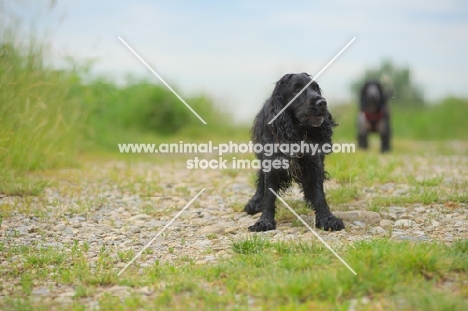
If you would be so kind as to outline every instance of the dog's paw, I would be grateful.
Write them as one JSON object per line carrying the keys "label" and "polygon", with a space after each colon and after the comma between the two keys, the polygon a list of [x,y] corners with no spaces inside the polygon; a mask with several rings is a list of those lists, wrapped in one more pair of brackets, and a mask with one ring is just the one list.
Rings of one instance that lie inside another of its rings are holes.
{"label": "dog's paw", "polygon": [[262,212],[262,202],[258,202],[254,200],[250,200],[246,205],[244,209],[244,210],[247,214],[252,215]]}
{"label": "dog's paw", "polygon": [[332,214],[327,215],[319,217],[318,215],[316,218],[316,227],[321,229],[325,231],[339,231],[345,228],[342,220],[336,217]]}
{"label": "dog's paw", "polygon": [[251,232],[260,232],[264,231],[275,230],[276,228],[276,224],[274,220],[272,221],[266,221],[262,219],[260,219],[253,225],[248,227],[248,230]]}

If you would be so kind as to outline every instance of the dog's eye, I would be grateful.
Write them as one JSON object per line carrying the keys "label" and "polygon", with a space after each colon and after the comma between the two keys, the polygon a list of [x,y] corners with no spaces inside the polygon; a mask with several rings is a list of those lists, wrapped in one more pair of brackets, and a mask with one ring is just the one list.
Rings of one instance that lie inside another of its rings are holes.
{"label": "dog's eye", "polygon": [[294,94],[296,94],[300,92],[302,88],[301,86],[296,86],[293,91]]}
{"label": "dog's eye", "polygon": [[319,92],[317,93],[321,93],[321,89],[320,89],[319,85],[314,83],[313,86],[314,91]]}

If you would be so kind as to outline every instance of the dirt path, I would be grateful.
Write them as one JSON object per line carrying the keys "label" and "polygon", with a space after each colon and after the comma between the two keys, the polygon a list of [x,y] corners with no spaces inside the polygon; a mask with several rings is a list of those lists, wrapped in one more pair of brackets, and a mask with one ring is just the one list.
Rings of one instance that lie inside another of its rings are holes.
{"label": "dirt path", "polygon": [[[18,246],[45,247],[70,249],[74,243],[87,245],[86,261],[94,267],[104,246],[115,259],[115,273],[119,271],[129,260],[118,255],[132,250],[134,255],[202,189],[207,188],[194,203],[151,245],[143,256],[133,264],[141,269],[151,265],[157,260],[161,262],[176,262],[186,257],[198,264],[213,263],[231,254],[231,241],[248,235],[247,229],[259,216],[249,216],[240,210],[253,193],[252,171],[186,170],[183,162],[161,164],[148,162],[127,163],[114,161],[103,163],[86,163],[83,168],[63,170],[48,173],[48,177],[55,180],[40,197],[0,197],[3,214],[3,222],[0,229],[0,241],[4,250]],[[346,229],[339,232],[329,232],[317,231],[327,242],[336,247],[359,240],[387,237],[398,240],[425,241],[435,240],[450,243],[455,240],[468,238],[468,205],[465,200],[468,180],[468,157],[447,156],[438,158],[430,157],[414,157],[406,166],[395,169],[395,174],[410,176],[417,182],[420,177],[435,174],[442,176],[439,185],[428,185],[431,194],[450,193],[450,198],[441,197],[429,203],[422,192],[420,202],[407,203],[406,199],[388,203],[373,211],[368,211],[369,202],[376,198],[406,198],[410,196],[413,185],[406,183],[383,183],[368,187],[360,187],[357,199],[347,203],[331,206],[345,221]],[[285,217],[279,222],[277,230],[259,234],[278,240],[302,240],[317,243],[316,238],[302,225],[290,217]],[[68,301],[74,288],[53,283],[47,284],[35,284],[31,295],[48,297],[53,300]],[[25,260],[20,254],[10,258],[0,255],[0,269],[5,271],[22,264]],[[13,295],[20,282],[2,285],[0,297]],[[301,194],[296,187],[284,196],[287,202],[301,201]],[[335,189],[341,186],[332,178],[327,184],[327,189]],[[309,212],[304,218],[309,222],[313,223],[313,213]],[[283,216],[288,213],[279,201],[276,205],[282,209]],[[458,196],[464,196],[464,200],[452,200]]]}

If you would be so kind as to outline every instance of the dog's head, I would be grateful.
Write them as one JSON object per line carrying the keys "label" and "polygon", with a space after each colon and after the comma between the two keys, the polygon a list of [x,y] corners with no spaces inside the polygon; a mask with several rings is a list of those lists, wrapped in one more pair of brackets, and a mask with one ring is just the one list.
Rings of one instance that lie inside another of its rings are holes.
{"label": "dog's head", "polygon": [[280,143],[284,143],[299,142],[305,138],[314,140],[321,143],[331,143],[331,139],[333,132],[333,128],[337,125],[327,108],[327,103],[318,84],[306,73],[301,73],[297,74],[286,74],[277,82],[271,96],[265,103],[255,120],[252,132],[252,137],[254,141],[260,141],[271,140]]}
{"label": "dog's head", "polygon": [[292,100],[294,101],[288,106],[286,113],[290,114],[294,121],[302,125],[316,127],[320,127],[324,121],[328,114],[327,103],[317,82],[313,81],[312,80],[311,76],[306,73],[301,73],[299,74],[286,74],[277,82],[272,98],[276,96],[281,100],[277,104],[281,106],[281,110],[285,106]]}
{"label": "dog's head", "polygon": [[375,81],[371,81],[366,83],[363,87],[361,91],[361,110],[370,113],[377,113],[383,108],[385,100],[382,93],[382,89],[381,84]]}

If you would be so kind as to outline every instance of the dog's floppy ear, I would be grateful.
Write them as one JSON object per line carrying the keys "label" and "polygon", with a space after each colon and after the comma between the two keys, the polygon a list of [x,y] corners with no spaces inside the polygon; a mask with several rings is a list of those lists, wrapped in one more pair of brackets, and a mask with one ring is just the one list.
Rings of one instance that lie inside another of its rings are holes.
{"label": "dog's floppy ear", "polygon": [[323,142],[331,144],[332,143],[332,139],[333,129],[334,127],[339,126],[338,125],[333,117],[330,112],[327,111],[327,115],[324,120],[320,128],[321,130],[321,134]]}
{"label": "dog's floppy ear", "polygon": [[268,123],[279,114],[279,115],[272,123],[267,125],[271,130],[277,143],[290,143],[298,140],[298,135],[289,111],[287,109],[280,114],[280,111],[288,104],[285,100],[289,88],[287,87],[293,74],[286,74],[277,82],[272,94],[266,103],[266,123]]}

